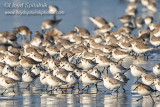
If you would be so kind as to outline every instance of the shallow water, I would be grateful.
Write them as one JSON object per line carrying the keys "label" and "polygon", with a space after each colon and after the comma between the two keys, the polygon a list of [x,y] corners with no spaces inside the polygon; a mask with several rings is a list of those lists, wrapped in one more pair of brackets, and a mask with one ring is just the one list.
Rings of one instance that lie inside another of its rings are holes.
{"label": "shallow water", "polygon": [[[19,86],[15,87],[15,90],[16,94],[13,93],[11,88],[3,95],[5,96],[0,96],[0,102],[1,100],[0,106],[8,106],[6,107],[13,106],[32,106],[30,107],[37,106],[56,106],[61,107],[66,106],[73,107],[77,106],[92,107],[100,106],[111,107],[115,106],[122,107],[131,107],[129,106],[135,107],[140,106],[147,107],[156,106],[160,105],[160,97],[156,98],[157,95],[160,94],[158,91],[155,96],[153,92],[152,96],[155,102],[154,106],[149,96],[144,97],[143,99],[138,102],[136,100],[142,97],[138,95],[136,91],[132,91],[137,86],[134,84],[137,78],[133,78],[130,72],[130,71],[126,73],[127,78],[131,79],[129,81],[124,87],[126,89],[126,93],[123,93],[123,89],[119,89],[118,98],[116,93],[114,93],[110,94],[110,91],[103,86],[103,82],[99,83],[98,82],[98,87],[99,91],[97,94],[94,86],[90,87],[88,93],[87,90],[81,91],[80,91],[78,95],[78,91],[77,89],[71,93],[71,89],[68,89],[66,93],[61,94],[63,93],[59,90],[55,91],[51,94],[51,92],[47,93],[46,88],[42,85],[40,84],[39,79],[39,77],[35,82],[35,83],[31,85],[31,89],[30,90],[26,89],[27,85],[26,83],[20,83]],[[123,64],[124,67],[128,67],[131,64],[138,64],[144,67],[144,68],[151,69],[155,64],[159,62],[160,61],[150,61],[142,60],[143,58],[137,60],[134,60],[134,62],[130,61],[124,61]],[[0,88],[0,94],[4,90],[1,86]],[[83,87],[81,83],[80,88],[82,89],[84,86]]]}
{"label": "shallow water", "polygon": [[[75,94],[70,94],[70,90],[68,90],[67,94],[63,94],[59,91],[51,95],[46,93],[44,86],[41,85],[37,79],[35,85],[33,83],[31,91],[24,88],[28,85],[27,84],[21,83],[18,88],[15,88],[16,94],[12,93],[12,89],[5,93],[4,96],[0,96],[0,106],[7,106],[5,107],[14,106],[29,106],[33,107],[38,106],[36,107],[43,106],[60,106],[58,107],[67,106],[85,106],[89,107],[100,106],[111,107],[115,106],[122,107],[130,107],[130,106],[134,107],[141,106],[145,107],[156,106],[158,107],[160,104],[160,98],[156,98],[153,93],[153,97],[156,102],[154,105],[149,97],[146,97],[138,102],[135,101],[141,97],[135,92],[130,91],[135,88],[134,82],[137,80],[131,76],[130,72],[125,73],[130,80],[124,88],[128,90],[126,93],[123,93],[121,88],[117,98],[116,92],[112,94],[114,95],[109,94],[110,91],[106,89],[103,85],[103,83],[99,83],[98,86],[100,90],[99,94],[95,94],[95,87],[91,87],[88,95],[86,91],[78,95],[76,89]],[[63,21],[57,27],[66,33],[67,32],[74,29],[74,26],[85,27],[93,34],[94,26],[91,21],[87,18],[90,16],[102,16],[110,22],[114,22],[118,27],[122,25],[117,18],[121,16],[125,15],[125,9],[128,4],[128,2],[121,0],[87,0],[58,0],[30,0],[30,3],[45,3],[55,5],[57,5],[61,11],[63,11],[66,13],[63,15],[57,15],[57,19],[62,19]],[[8,0],[1,0],[0,7],[0,19],[1,23],[0,27],[0,31],[6,30],[11,31],[15,27],[19,26],[24,25],[28,26],[33,32],[42,30],[40,28],[42,22],[46,19],[50,19],[53,17],[50,15],[6,15],[4,14],[6,10],[12,10],[5,7],[4,4],[12,1]],[[129,65],[133,63],[142,66],[147,69],[151,69],[157,63],[159,63],[159,53],[149,52],[149,61],[142,60],[144,58],[139,58],[136,60],[124,62],[123,64],[125,67],[129,67]],[[140,7],[144,11],[140,11],[138,14],[144,17],[151,13],[146,12],[144,7]],[[158,5],[158,11],[155,15],[155,21],[159,21],[159,2]],[[24,3],[29,2],[26,0],[13,0],[14,3]],[[0,93],[5,89],[0,88]],[[48,10],[48,8],[43,8],[42,10]],[[105,90],[106,92],[102,92]],[[135,33],[136,35],[136,30]]]}

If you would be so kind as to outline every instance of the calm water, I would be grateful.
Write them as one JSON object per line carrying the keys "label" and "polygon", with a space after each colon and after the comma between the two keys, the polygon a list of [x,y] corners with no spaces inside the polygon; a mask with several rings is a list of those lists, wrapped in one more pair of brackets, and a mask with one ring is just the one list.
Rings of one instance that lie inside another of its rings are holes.
{"label": "calm water", "polygon": [[[48,5],[52,4],[58,6],[60,10],[66,13],[62,15],[57,15],[57,19],[61,19],[63,20],[58,26],[59,30],[60,29],[65,33],[73,29],[75,25],[80,27],[84,27],[88,29],[93,35],[94,26],[91,21],[87,18],[90,16],[100,16],[104,17],[107,21],[114,22],[117,26],[121,26],[121,24],[117,18],[121,16],[125,15],[125,9],[129,2],[121,2],[118,0],[60,0],[30,0],[29,2],[26,0],[12,0],[13,2],[9,0],[1,0],[0,7],[0,32],[5,30],[10,31],[15,27],[19,26],[24,25],[28,26],[33,32],[40,31],[40,27],[42,22],[46,19],[52,19],[52,15],[5,15],[5,12],[13,10],[13,8],[7,8],[5,3],[12,3],[19,4],[28,2],[29,3],[45,3]],[[47,94],[43,87],[39,82],[39,78],[33,86],[32,90],[27,90],[24,88],[28,85],[21,83],[19,87],[20,88],[16,88],[16,95],[13,94],[12,91],[8,91],[4,96],[0,96],[0,106],[7,106],[5,107],[14,106],[29,106],[33,107],[38,106],[36,107],[43,106],[56,106],[60,107],[65,106],[85,106],[89,107],[100,106],[112,107],[116,106],[121,107],[130,107],[130,106],[134,107],[141,106],[145,107],[156,106],[160,105],[160,98],[156,98],[154,94],[153,97],[156,102],[157,103],[153,105],[150,98],[146,97],[142,100],[138,102],[135,101],[141,97],[134,92],[131,93],[135,86],[133,83],[136,81],[131,75],[129,71],[126,76],[130,79],[128,83],[125,87],[129,91],[123,94],[121,89],[117,99],[116,94],[110,95],[108,89],[104,88],[103,83],[99,83],[98,86],[101,91],[106,90],[108,93],[100,92],[95,95],[95,88],[92,86],[88,95],[85,91],[83,94],[77,94],[75,91],[75,94],[64,94],[56,93],[52,95]],[[128,68],[131,63],[142,65],[144,68],[151,69],[158,61],[146,61],[141,59],[130,61],[123,63],[124,66]],[[144,17],[150,14],[145,11],[144,7],[139,7],[142,11],[138,14]],[[148,53],[151,54],[148,58],[153,59],[160,59],[159,54],[153,53]],[[158,11],[155,15],[156,22],[159,22],[159,3],[158,6]],[[16,10],[26,10],[30,11],[34,9],[32,9],[21,8]],[[47,11],[49,8],[38,8],[42,11]],[[3,90],[1,87],[1,93]],[[70,90],[67,92],[70,93]]]}

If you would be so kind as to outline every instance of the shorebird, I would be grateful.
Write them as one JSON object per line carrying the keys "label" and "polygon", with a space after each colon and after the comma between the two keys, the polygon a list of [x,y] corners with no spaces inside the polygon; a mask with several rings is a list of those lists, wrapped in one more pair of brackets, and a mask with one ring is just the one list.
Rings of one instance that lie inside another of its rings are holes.
{"label": "shorebird", "polygon": [[54,46],[50,44],[51,45],[47,45],[45,49],[49,54],[49,55],[53,56],[58,55],[60,50],[55,46]]}
{"label": "shorebird", "polygon": [[154,85],[154,81],[157,79],[159,79],[154,76],[143,72],[141,76],[142,78],[142,82],[147,85],[150,85],[148,86]]}
{"label": "shorebird", "polygon": [[8,77],[13,79],[18,82],[21,82],[22,80],[22,73],[21,73],[17,71],[15,71],[9,70],[7,76]]}
{"label": "shorebird", "polygon": [[160,37],[160,27],[158,27],[153,30],[153,35],[156,37]]}
{"label": "shorebird", "polygon": [[35,51],[34,51],[30,53],[31,54],[27,56],[38,62],[42,62],[43,57],[39,52]]}
{"label": "shorebird", "polygon": [[150,86],[143,84],[139,82],[138,81],[137,86],[134,90],[137,88],[138,94],[142,96],[141,98],[136,101],[138,101],[144,98],[142,97],[144,96],[148,96],[149,95],[154,103],[153,97],[152,99],[151,93],[155,91],[156,90],[153,90]]}
{"label": "shorebird", "polygon": [[20,35],[25,36],[26,36],[26,35],[30,37],[30,41],[32,38],[31,39],[32,35],[32,31],[26,26],[21,26],[14,29],[18,31]]}
{"label": "shorebird", "polygon": [[58,10],[59,10],[57,6],[50,5],[49,8],[49,13],[52,14],[53,14],[53,20],[56,20],[56,15]]}
{"label": "shorebird", "polygon": [[145,24],[148,25],[152,23],[153,21],[153,17],[151,16],[146,16],[144,19]]}
{"label": "shorebird", "polygon": [[37,47],[40,46],[41,42],[42,44],[42,39],[39,37],[35,37],[30,41],[30,45],[33,46]]}
{"label": "shorebird", "polygon": [[160,27],[160,23],[152,23],[150,24],[149,25],[149,29],[152,31],[159,28]]}
{"label": "shorebird", "polygon": [[31,73],[32,71],[35,75],[39,75],[40,73],[41,67],[36,65],[33,65],[31,69]]}
{"label": "shorebird", "polygon": [[95,43],[100,43],[104,40],[103,39],[101,35],[95,35],[91,37],[92,41],[93,39]]}
{"label": "shorebird", "polygon": [[46,91],[48,86],[47,81],[47,77],[46,79],[47,72],[46,72],[43,70],[41,70],[40,73],[40,81],[43,85],[47,86],[46,89]]}
{"label": "shorebird", "polygon": [[59,86],[65,85],[68,83],[62,80],[57,77],[53,76],[50,74],[46,74],[47,82],[48,85],[52,87],[51,93],[53,89],[55,90],[56,89],[61,87]]}
{"label": "shorebird", "polygon": [[[129,41],[127,42],[123,42],[119,41],[118,44],[121,48],[126,50],[127,52],[131,52],[132,51],[132,47],[130,42]],[[119,48],[119,50],[120,50],[120,49]]]}
{"label": "shorebird", "polygon": [[5,55],[5,63],[11,66],[12,68],[13,66],[16,70],[17,65],[18,67],[20,63],[19,56],[13,56]]}
{"label": "shorebird", "polygon": [[66,61],[61,61],[60,64],[60,66],[64,69],[68,71],[75,71],[73,70],[77,69],[77,65],[76,65],[72,63],[70,63]]}
{"label": "shorebird", "polygon": [[22,49],[19,47],[8,46],[8,52],[9,52],[15,55],[20,55],[20,51]]}
{"label": "shorebird", "polygon": [[125,11],[127,15],[129,15],[135,17],[137,14],[137,9],[132,8],[134,9],[129,9]]}
{"label": "shorebird", "polygon": [[95,62],[97,63],[96,67],[104,67],[103,72],[106,68],[108,73],[108,68],[110,64],[110,63],[114,62],[112,61],[106,57],[105,56],[95,55]]}
{"label": "shorebird", "polygon": [[104,25],[100,28],[96,29],[95,32],[97,34],[104,34],[104,33],[112,31],[113,28],[117,26],[114,25],[114,23],[110,22],[108,24]]}
{"label": "shorebird", "polygon": [[27,69],[25,68],[30,68],[34,65],[40,64],[40,62],[38,62],[28,57],[22,56],[19,57],[20,61],[20,65],[24,68]]}
{"label": "shorebird", "polygon": [[88,30],[84,28],[81,28],[76,26],[74,27],[77,33],[77,35],[85,39],[85,38],[89,38],[90,36],[90,34]]}
{"label": "shorebird", "polygon": [[[74,87],[75,89],[75,85],[79,82],[79,79],[74,72],[69,72],[66,78],[67,86],[72,87],[72,89],[71,94],[73,90]],[[79,86],[78,87],[79,89]]]}
{"label": "shorebird", "polygon": [[0,85],[6,89],[0,94],[3,95],[8,88],[13,88],[13,91],[15,94],[14,87],[17,83],[17,81],[11,78],[2,76],[1,74],[0,77]]}
{"label": "shorebird", "polygon": [[125,85],[125,83],[114,78],[111,78],[105,75],[101,76],[103,77],[103,82],[104,86],[108,89],[111,90],[111,94],[113,90],[116,90],[117,94],[117,98],[118,96],[118,90],[121,86]]}
{"label": "shorebird", "polygon": [[122,60],[128,56],[130,55],[117,49],[113,49],[112,52],[112,56],[114,59],[119,61]]}
{"label": "shorebird", "polygon": [[[114,78],[126,84],[124,84],[124,85],[127,84],[127,83],[129,79],[123,74],[119,72],[115,74]],[[123,88],[123,84],[122,87],[122,88],[124,92],[124,94],[126,90]]]}
{"label": "shorebird", "polygon": [[37,77],[38,79],[39,75],[35,75],[34,73],[29,70],[24,70],[24,73],[22,75],[22,81],[26,83],[28,83],[27,89],[30,89],[30,84],[36,80]]}
{"label": "shorebird", "polygon": [[153,72],[159,79],[160,75],[160,64],[159,63],[157,64],[153,67]]}
{"label": "shorebird", "polygon": [[47,67],[49,68],[47,69],[51,69],[60,65],[58,64],[61,63],[57,60],[51,59],[53,58],[44,57],[42,61],[42,64]]}
{"label": "shorebird", "polygon": [[156,3],[154,3],[150,2],[149,4],[148,2],[147,8],[154,13],[158,12],[157,11]]}
{"label": "shorebird", "polygon": [[66,78],[69,72],[66,70],[62,68],[55,67],[54,69],[53,67],[53,76],[55,76],[64,81],[66,81]]}
{"label": "shorebird", "polygon": [[127,23],[132,21],[133,17],[130,15],[126,15],[119,18],[119,20],[123,23]]}
{"label": "shorebird", "polygon": [[148,72],[152,72],[149,70],[147,70],[139,66],[133,65],[134,64],[130,65],[130,68],[132,76],[136,77],[137,79],[136,83],[138,80],[139,80],[142,74],[143,73]]}
{"label": "shorebird", "polygon": [[81,74],[82,78],[81,76],[82,82],[82,83],[86,85],[86,87],[83,88],[82,90],[83,90],[87,87],[89,88],[89,85],[95,85],[96,87],[96,92],[98,92],[97,82],[98,83],[102,81],[102,80],[90,74],[89,74],[85,71],[84,70]]}
{"label": "shorebird", "polygon": [[93,68],[98,64],[93,61],[88,59],[82,58],[80,63],[78,65],[79,67],[85,70],[88,70]]}
{"label": "shorebird", "polygon": [[[146,52],[149,51],[153,50],[153,47],[148,46],[142,43],[134,42],[131,43],[133,51],[138,55],[140,54],[144,54],[144,56]],[[148,60],[148,57],[147,58]]]}
{"label": "shorebird", "polygon": [[6,64],[5,64],[3,69],[2,70],[2,75],[4,75],[8,74],[9,70],[10,69],[12,68],[8,65]]}
{"label": "shorebird", "polygon": [[82,58],[83,58],[91,60],[94,58],[95,54],[87,51],[82,52],[82,56],[81,54]]}
{"label": "shorebird", "polygon": [[100,79],[101,77],[101,72],[95,67],[89,70],[88,70],[87,74],[88,73],[92,75],[95,76],[95,77]]}
{"label": "shorebird", "polygon": [[[158,91],[160,91],[160,80],[158,79],[157,78],[154,82],[155,89]],[[160,96],[159,94],[157,97]]]}
{"label": "shorebird", "polygon": [[99,28],[101,28],[105,25],[109,23],[102,17],[89,17],[89,19]]}
{"label": "shorebird", "polygon": [[136,22],[136,26],[139,28],[142,28],[143,27],[145,23],[144,24],[144,19],[140,17],[138,17]]}
{"label": "shorebird", "polygon": [[57,26],[61,21],[63,19],[56,20],[52,20],[46,19],[48,20],[43,21],[41,26],[42,32],[43,34],[46,30],[50,30]]}
{"label": "shorebird", "polygon": [[110,63],[110,68],[109,69],[113,76],[115,76],[115,74],[119,73],[123,73],[123,74],[129,70],[129,68],[125,68],[120,64]]}
{"label": "shorebird", "polygon": [[115,74],[114,78],[125,83],[127,83],[129,79],[123,74],[119,72]]}
{"label": "shorebird", "polygon": [[150,43],[155,46],[157,47],[160,46],[160,38],[155,36],[153,35],[155,34],[151,34],[150,37]]}

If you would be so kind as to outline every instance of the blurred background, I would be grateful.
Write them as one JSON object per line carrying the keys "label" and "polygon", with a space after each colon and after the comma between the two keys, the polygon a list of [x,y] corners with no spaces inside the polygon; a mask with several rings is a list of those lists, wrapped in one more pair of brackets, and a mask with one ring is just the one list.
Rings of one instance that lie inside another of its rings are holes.
{"label": "blurred background", "polygon": [[[14,4],[28,3],[32,4],[33,3],[37,4],[40,3],[45,3],[49,6],[50,5],[54,5],[58,6],[59,10],[60,11],[64,11],[65,14],[63,14],[57,15],[57,19],[62,19],[62,22],[57,27],[65,33],[68,32],[73,29],[74,25],[81,27],[87,28],[90,32],[94,30],[94,26],[92,22],[88,19],[89,16],[93,17],[94,16],[99,16],[104,17],[107,21],[112,22],[114,22],[117,26],[121,26],[121,24],[119,20],[118,21],[118,17],[125,15],[125,9],[129,3],[127,0],[29,0],[31,1],[25,0],[11,0],[13,1],[7,0],[1,0],[0,7],[0,23],[1,21],[0,27],[0,31],[6,31],[6,30],[10,31],[15,27],[22,26],[20,25],[25,25],[29,27],[33,32],[42,30],[41,29],[41,22],[47,19],[51,19],[54,17],[51,15],[6,15],[5,12],[7,11],[18,10],[22,10],[20,11],[26,10],[28,11],[38,9],[36,10],[44,11],[48,11],[48,8],[29,8],[31,9],[23,8],[7,8],[4,3],[16,3]],[[141,11],[137,14],[139,14],[143,17],[147,16],[150,13],[146,13],[147,11],[145,12],[145,9],[141,9],[144,10],[142,13]],[[159,21],[159,10],[155,15]],[[144,8],[146,7],[142,7],[140,8]]]}

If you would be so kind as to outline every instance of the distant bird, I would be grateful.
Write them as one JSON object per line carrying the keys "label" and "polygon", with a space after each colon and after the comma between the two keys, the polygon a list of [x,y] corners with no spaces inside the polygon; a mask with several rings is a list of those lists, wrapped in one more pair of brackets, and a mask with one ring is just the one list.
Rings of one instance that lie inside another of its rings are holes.
{"label": "distant bird", "polygon": [[119,18],[119,20],[123,23],[127,23],[132,21],[133,19],[134,18],[130,15],[126,15]]}
{"label": "distant bird", "polygon": [[89,38],[90,37],[90,33],[87,29],[83,28],[81,28],[76,26],[74,27],[77,34],[79,36],[85,39],[85,38]]}
{"label": "distant bird", "polygon": [[52,14],[53,14],[53,20],[56,20],[56,15],[58,10],[59,10],[57,6],[50,5],[49,8],[49,13]]}
{"label": "distant bird", "polygon": [[144,21],[146,25],[150,25],[153,21],[153,17],[151,16],[146,16],[144,19]]}
{"label": "distant bird", "polygon": [[43,20],[41,27],[42,32],[43,34],[46,30],[50,30],[57,26],[62,20],[63,19],[53,20],[48,19],[44,21]]}
{"label": "distant bird", "polygon": [[21,26],[14,29],[17,30],[21,36],[29,36],[31,41],[32,38],[31,35],[32,37],[32,31],[26,26]]}
{"label": "distant bird", "polygon": [[89,17],[89,19],[99,28],[101,28],[105,25],[109,23],[102,17]]}

